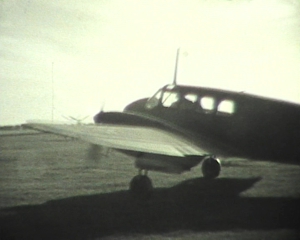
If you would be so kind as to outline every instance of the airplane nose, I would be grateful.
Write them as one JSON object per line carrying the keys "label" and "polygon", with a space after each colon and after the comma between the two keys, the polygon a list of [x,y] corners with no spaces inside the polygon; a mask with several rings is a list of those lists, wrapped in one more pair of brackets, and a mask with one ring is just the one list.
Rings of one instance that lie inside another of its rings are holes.
{"label": "airplane nose", "polygon": [[105,105],[105,101],[104,101],[101,106],[100,112],[96,114],[93,118],[94,122],[97,123],[101,123],[103,121],[104,109]]}
{"label": "airplane nose", "polygon": [[97,123],[101,123],[103,119],[104,112],[102,111],[101,111],[93,117],[94,122]]}

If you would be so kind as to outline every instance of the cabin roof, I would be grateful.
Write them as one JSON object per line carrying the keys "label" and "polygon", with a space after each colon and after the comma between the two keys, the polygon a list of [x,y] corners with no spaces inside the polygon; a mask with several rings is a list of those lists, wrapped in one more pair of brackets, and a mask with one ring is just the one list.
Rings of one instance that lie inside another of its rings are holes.
{"label": "cabin roof", "polygon": [[242,91],[239,92],[235,91],[221,89],[205,87],[194,86],[184,85],[175,85],[169,84],[164,87],[164,89],[175,89],[180,91],[181,92],[186,93],[191,92],[189,93],[194,93],[206,95],[211,95],[218,98],[229,98],[235,100],[237,100],[243,97],[243,98],[255,100],[262,100],[276,102],[283,104],[293,105],[300,108],[300,104],[286,100],[273,98],[255,94],[249,93]]}

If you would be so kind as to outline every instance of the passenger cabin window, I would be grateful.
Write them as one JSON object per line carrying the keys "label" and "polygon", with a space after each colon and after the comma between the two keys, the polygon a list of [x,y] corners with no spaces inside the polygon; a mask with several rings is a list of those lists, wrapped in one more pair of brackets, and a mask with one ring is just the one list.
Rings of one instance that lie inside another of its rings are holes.
{"label": "passenger cabin window", "polygon": [[149,98],[145,105],[145,108],[148,109],[152,109],[156,107],[158,105],[161,98],[162,92],[162,90],[159,90],[153,97]]}
{"label": "passenger cabin window", "polygon": [[185,95],[184,94],[184,99],[193,103],[195,103],[196,102],[198,97],[197,94],[189,93]]}
{"label": "passenger cabin window", "polygon": [[201,108],[205,111],[203,112],[209,113],[213,111],[214,111],[215,107],[215,99],[213,97],[207,96],[203,96],[205,97],[202,97],[199,101]]}
{"label": "passenger cabin window", "polygon": [[185,110],[191,110],[195,109],[196,105],[195,106],[196,101],[197,103],[198,95],[193,93],[188,93],[184,95],[183,95],[182,99],[181,99],[179,104],[179,108]]}
{"label": "passenger cabin window", "polygon": [[165,107],[174,107],[172,108],[178,107],[179,97],[179,93],[174,91],[166,91],[163,93],[162,100],[162,105]]}
{"label": "passenger cabin window", "polygon": [[223,115],[232,115],[235,111],[235,102],[231,100],[224,100],[220,102],[217,109],[217,113]]}

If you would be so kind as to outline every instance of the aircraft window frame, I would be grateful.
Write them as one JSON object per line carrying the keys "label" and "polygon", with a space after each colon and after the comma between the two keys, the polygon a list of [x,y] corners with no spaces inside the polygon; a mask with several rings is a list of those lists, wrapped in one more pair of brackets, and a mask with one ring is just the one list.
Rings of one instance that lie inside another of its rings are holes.
{"label": "aircraft window frame", "polygon": [[155,108],[156,107],[160,104],[160,102],[162,95],[163,92],[161,88],[160,90],[157,91],[152,97],[148,99],[145,105],[145,108],[150,110],[151,109]]}
{"label": "aircraft window frame", "polygon": [[219,102],[217,109],[217,114],[219,115],[230,116],[234,114],[235,114],[236,110],[236,102],[230,99],[223,99],[223,100]]}
{"label": "aircraft window frame", "polygon": [[161,97],[161,103],[163,107],[168,108],[174,108],[178,107],[178,103],[180,102],[180,93],[178,91],[168,90],[164,90]]}
{"label": "aircraft window frame", "polygon": [[206,113],[211,113],[215,111],[216,109],[216,102],[217,102],[215,98],[211,96],[207,95],[203,96],[200,96],[198,102],[201,109],[203,111]]}
{"label": "aircraft window frame", "polygon": [[176,85],[172,84],[165,86],[165,91],[171,91],[175,89],[176,87]]}

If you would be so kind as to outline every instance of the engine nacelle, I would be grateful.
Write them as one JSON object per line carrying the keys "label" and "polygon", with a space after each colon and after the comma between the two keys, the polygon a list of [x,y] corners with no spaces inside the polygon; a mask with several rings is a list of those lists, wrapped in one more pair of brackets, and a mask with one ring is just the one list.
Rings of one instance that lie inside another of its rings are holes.
{"label": "engine nacelle", "polygon": [[206,156],[202,161],[202,166],[201,166],[203,177],[208,179],[212,179],[218,177],[220,173],[221,169],[221,164],[220,160],[211,156]]}
{"label": "engine nacelle", "polygon": [[193,155],[182,157],[163,155],[151,153],[143,153],[138,156],[137,157],[135,163],[136,168],[146,170],[158,171],[166,173],[173,173],[179,174],[189,170],[200,163],[202,159],[201,156],[193,156]]}

